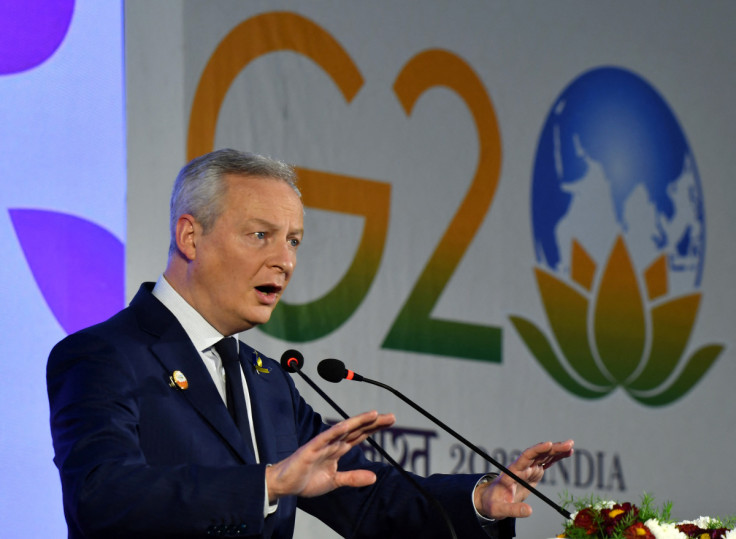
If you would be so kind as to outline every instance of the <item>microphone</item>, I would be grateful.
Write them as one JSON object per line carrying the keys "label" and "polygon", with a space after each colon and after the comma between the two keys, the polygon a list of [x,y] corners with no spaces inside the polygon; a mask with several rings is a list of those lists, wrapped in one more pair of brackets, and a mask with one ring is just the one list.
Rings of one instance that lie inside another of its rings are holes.
{"label": "microphone", "polygon": [[[365,439],[375,450],[405,478],[412,484],[429,503],[437,508],[445,522],[451,535],[452,539],[458,539],[453,525],[448,516],[444,507],[424,488],[397,462],[384,450],[385,449],[370,436]],[[304,363],[303,355],[298,350],[290,349],[283,353],[281,357],[281,367],[288,372],[292,373],[296,372],[300,376],[334,409],[345,419],[349,417],[346,412],[325,393],[305,374],[301,370]]]}
{"label": "microphone", "polygon": [[337,383],[344,379],[356,381],[365,381],[364,377],[346,368],[341,360],[335,359],[323,359],[318,365],[317,369],[320,376],[327,381],[334,383]]}
{"label": "microphone", "polygon": [[285,351],[282,355],[281,360],[281,364],[282,368],[288,372],[292,373],[297,372],[303,367],[304,361],[303,355],[299,351],[292,349]]}
{"label": "microphone", "polygon": [[330,382],[337,383],[344,379],[356,381],[362,381],[386,389],[392,393],[461,442],[469,448],[527,489],[567,519],[571,519],[571,514],[521,478],[509,470],[482,450],[434,416],[397,390],[385,384],[362,376],[346,368],[341,360],[331,358],[322,360],[318,365],[318,372],[322,378]]}

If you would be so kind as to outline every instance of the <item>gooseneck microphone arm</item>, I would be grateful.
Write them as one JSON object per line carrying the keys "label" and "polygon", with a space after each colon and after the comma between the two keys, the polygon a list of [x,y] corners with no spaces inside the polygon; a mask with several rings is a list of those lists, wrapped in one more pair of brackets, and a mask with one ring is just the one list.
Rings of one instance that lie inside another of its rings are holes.
{"label": "gooseneck microphone arm", "polygon": [[[444,520],[452,539],[458,539],[453,525],[444,507],[399,464],[370,436],[365,439],[381,456],[415,487],[424,498],[439,511]],[[281,365],[284,370],[291,373],[295,372],[311,387],[334,409],[345,419],[349,418],[348,414],[332,399],[323,391],[305,374],[301,370],[304,362],[303,355],[299,352],[295,350],[288,350],[281,356]]]}
{"label": "gooseneck microphone arm", "polygon": [[336,383],[344,379],[356,381],[362,381],[385,389],[389,391],[461,442],[477,454],[496,467],[550,506],[567,519],[571,518],[571,513],[554,502],[527,482],[509,470],[485,452],[440,420],[397,390],[385,384],[365,377],[345,368],[344,363],[336,359],[325,359],[318,364],[318,372],[325,380]]}

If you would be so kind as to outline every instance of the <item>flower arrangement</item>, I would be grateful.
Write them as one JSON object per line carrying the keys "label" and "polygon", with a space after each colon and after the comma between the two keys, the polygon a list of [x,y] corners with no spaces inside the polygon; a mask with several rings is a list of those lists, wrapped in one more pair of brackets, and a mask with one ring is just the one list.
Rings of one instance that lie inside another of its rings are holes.
{"label": "flower arrangement", "polygon": [[639,507],[630,503],[619,503],[611,501],[605,501],[593,496],[574,501],[566,496],[563,500],[563,506],[573,505],[577,509],[564,524],[564,532],[556,537],[573,539],[736,539],[736,518],[732,517],[725,519],[704,517],[691,521],[674,522],[670,517],[672,502],[666,502],[660,510],[653,506],[653,498],[645,493]]}

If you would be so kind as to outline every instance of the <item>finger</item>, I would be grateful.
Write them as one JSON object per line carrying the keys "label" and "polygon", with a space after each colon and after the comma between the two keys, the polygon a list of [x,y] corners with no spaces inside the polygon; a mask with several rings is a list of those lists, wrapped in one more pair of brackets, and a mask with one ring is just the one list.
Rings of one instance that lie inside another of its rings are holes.
{"label": "finger", "polygon": [[341,422],[346,424],[348,428],[348,432],[352,432],[375,431],[390,426],[395,422],[395,418],[393,414],[379,414],[375,411],[370,411],[350,418]]}
{"label": "finger", "polygon": [[339,422],[316,437],[315,440],[320,438],[323,443],[327,444],[337,440],[343,439],[348,436],[353,432],[365,425],[373,423],[379,416],[378,411],[369,411],[349,418]]}
{"label": "finger", "polygon": [[560,455],[569,456],[573,454],[574,450],[574,441],[570,439],[563,442],[558,442],[554,445]]}
{"label": "finger", "polygon": [[548,454],[537,459],[537,463],[540,463],[545,469],[551,466],[558,461],[570,457],[573,453],[573,449],[574,443],[571,439],[566,441],[554,443]]}
{"label": "finger", "polygon": [[553,443],[551,442],[542,442],[531,447],[524,451],[517,460],[515,464],[521,468],[529,466],[539,466],[545,468],[549,467],[555,462],[572,454],[574,442],[571,439],[566,441]]}
{"label": "finger", "polygon": [[561,453],[567,453],[572,451],[574,446],[574,440],[567,440],[565,441],[559,441],[553,443],[550,452],[554,454]]}
{"label": "finger", "polygon": [[532,514],[532,508],[529,504],[523,503],[511,503],[495,502],[493,510],[493,518],[499,519],[502,518],[526,518]]}
{"label": "finger", "polygon": [[391,414],[381,414],[372,422],[359,425],[354,430],[347,432],[344,441],[356,445],[364,440],[369,436],[394,424],[395,422],[395,417]]}
{"label": "finger", "polygon": [[379,431],[383,430],[388,427],[383,425],[378,425],[364,428],[354,432],[348,433],[343,441],[350,443],[354,445],[360,443],[368,437],[374,434]]}
{"label": "finger", "polygon": [[376,474],[368,470],[350,470],[352,471],[338,472],[335,476],[335,483],[337,487],[345,486],[352,487],[359,487],[368,486],[376,482]]}
{"label": "finger", "polygon": [[375,429],[373,430],[357,433],[352,434],[344,440],[342,442],[346,444],[351,447],[359,445],[376,432],[382,429]]}
{"label": "finger", "polygon": [[392,425],[395,421],[393,414],[379,414],[375,411],[371,411],[347,419],[338,423],[322,433],[309,442],[309,449],[320,454],[324,457],[339,457],[346,453],[353,447],[361,443],[371,434]]}
{"label": "finger", "polygon": [[519,470],[532,466],[538,461],[542,461],[549,456],[549,452],[552,447],[552,442],[541,442],[523,451],[513,464],[511,465],[514,469]]}

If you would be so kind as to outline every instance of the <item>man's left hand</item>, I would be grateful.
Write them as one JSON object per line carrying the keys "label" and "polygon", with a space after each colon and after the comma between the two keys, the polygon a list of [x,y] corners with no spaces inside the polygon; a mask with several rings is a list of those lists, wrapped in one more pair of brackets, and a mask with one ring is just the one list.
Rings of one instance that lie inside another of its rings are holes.
{"label": "man's left hand", "polygon": [[[519,518],[528,517],[532,512],[531,506],[524,502],[530,492],[505,474],[500,474],[494,481],[478,487],[474,493],[474,501],[477,511],[488,518],[499,519],[510,517]],[[514,463],[509,466],[509,470],[534,487],[542,478],[545,470],[556,462],[572,455],[574,442],[569,440],[562,442],[543,442],[525,450]]]}

